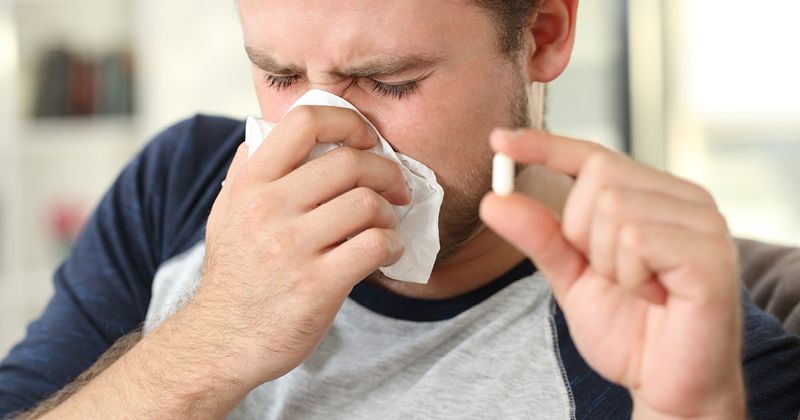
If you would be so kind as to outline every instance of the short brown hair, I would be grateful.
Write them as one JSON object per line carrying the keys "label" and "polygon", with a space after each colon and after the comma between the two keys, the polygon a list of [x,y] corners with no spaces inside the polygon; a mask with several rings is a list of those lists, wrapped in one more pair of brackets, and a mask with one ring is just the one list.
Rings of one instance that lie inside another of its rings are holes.
{"label": "short brown hair", "polygon": [[524,32],[528,25],[536,16],[545,0],[469,0],[478,6],[487,9],[493,16],[498,28],[500,45],[501,51],[510,57],[523,47]]}

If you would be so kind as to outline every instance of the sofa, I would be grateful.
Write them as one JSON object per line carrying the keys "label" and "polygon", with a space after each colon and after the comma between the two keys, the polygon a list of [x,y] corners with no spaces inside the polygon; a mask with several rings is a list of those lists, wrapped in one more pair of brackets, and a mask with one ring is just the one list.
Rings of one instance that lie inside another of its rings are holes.
{"label": "sofa", "polygon": [[775,316],[782,322],[785,329],[794,334],[800,335],[800,248],[796,248],[765,243],[752,240],[737,238],[736,243],[739,250],[741,277],[749,292],[754,303],[767,312]]}

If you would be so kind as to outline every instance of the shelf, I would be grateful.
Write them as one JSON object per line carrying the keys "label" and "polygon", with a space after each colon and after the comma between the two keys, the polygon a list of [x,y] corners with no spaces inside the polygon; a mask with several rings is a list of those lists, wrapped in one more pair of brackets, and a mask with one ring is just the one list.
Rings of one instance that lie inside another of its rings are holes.
{"label": "shelf", "polygon": [[137,126],[135,119],[129,116],[102,117],[30,119],[20,126],[18,140],[14,146],[22,157],[67,155],[71,156],[93,151],[118,151],[124,153],[132,153],[139,145],[136,138]]}
{"label": "shelf", "polygon": [[135,115],[102,115],[71,117],[53,117],[29,118],[21,122],[22,129],[33,130],[90,130],[114,128],[128,128],[133,126],[135,122]]}

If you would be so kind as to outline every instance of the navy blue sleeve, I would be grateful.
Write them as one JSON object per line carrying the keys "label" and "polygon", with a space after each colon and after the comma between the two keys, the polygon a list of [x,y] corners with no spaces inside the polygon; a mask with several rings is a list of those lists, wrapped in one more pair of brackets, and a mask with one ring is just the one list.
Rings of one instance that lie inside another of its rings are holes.
{"label": "navy blue sleeve", "polygon": [[[785,332],[777,319],[764,312],[752,303],[747,292],[743,290],[744,334],[743,362],[747,392],[747,402],[750,418],[757,420],[796,420],[800,411],[800,337]],[[574,399],[577,419],[594,419],[598,418],[619,419],[631,418],[632,401],[626,389],[606,381],[590,368],[579,354],[570,337],[566,322],[560,309],[556,307],[555,320],[560,354]]]}
{"label": "navy blue sleeve", "polygon": [[94,363],[117,339],[138,327],[144,320],[151,296],[151,283],[158,266],[165,258],[176,253],[188,239],[199,235],[216,191],[205,186],[219,181],[219,174],[225,170],[227,158],[241,141],[224,142],[241,123],[233,120],[198,116],[167,129],[155,138],[128,164],[98,205],[67,258],[54,275],[54,294],[40,318],[29,325],[24,340],[14,347],[0,365],[0,419],[15,411],[27,409],[63,387]]}
{"label": "navy blue sleeve", "polygon": [[779,419],[796,420],[800,414],[800,337],[785,332],[779,320],[761,310],[746,296],[744,306],[745,327],[744,334],[744,361],[749,411],[752,419]]}

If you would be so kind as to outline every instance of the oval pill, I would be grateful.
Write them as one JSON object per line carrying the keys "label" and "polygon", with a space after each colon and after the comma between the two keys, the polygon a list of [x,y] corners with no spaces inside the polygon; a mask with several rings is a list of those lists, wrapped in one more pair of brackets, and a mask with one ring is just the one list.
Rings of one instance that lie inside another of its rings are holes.
{"label": "oval pill", "polygon": [[501,153],[496,153],[493,159],[493,163],[492,188],[495,193],[502,196],[510,195],[514,191],[515,171],[515,162],[508,156]]}

